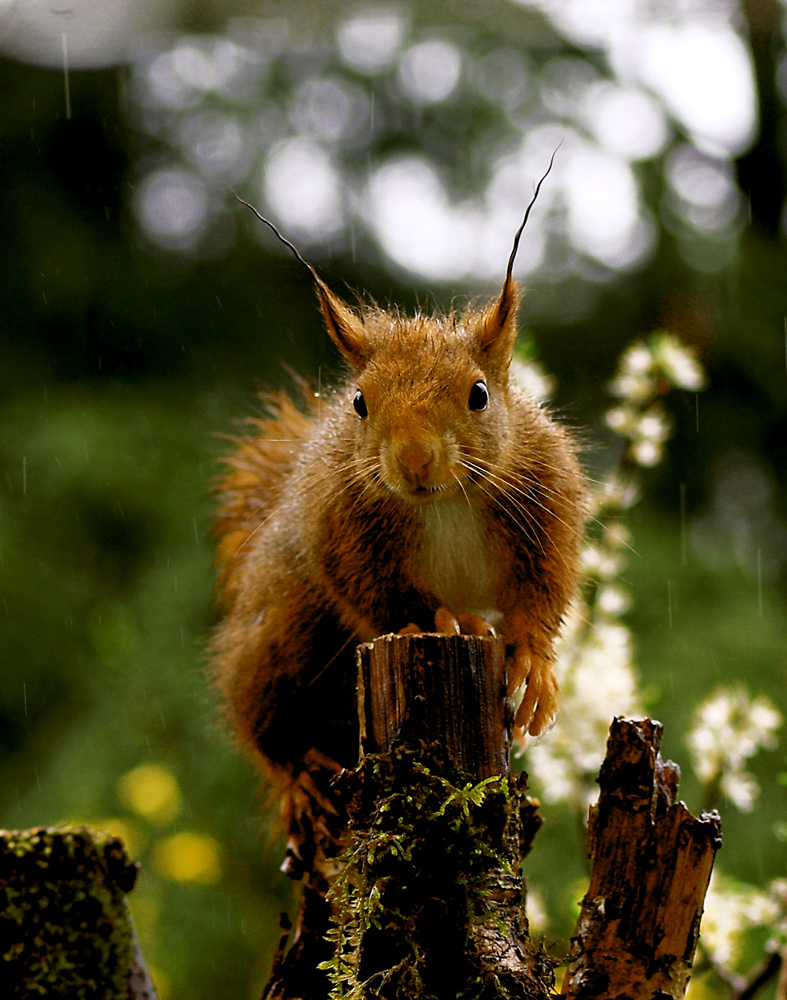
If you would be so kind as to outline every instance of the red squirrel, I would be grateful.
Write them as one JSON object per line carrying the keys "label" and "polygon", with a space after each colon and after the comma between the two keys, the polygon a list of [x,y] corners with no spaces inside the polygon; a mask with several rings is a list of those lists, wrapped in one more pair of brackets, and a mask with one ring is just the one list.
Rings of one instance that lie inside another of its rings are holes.
{"label": "red squirrel", "polygon": [[526,216],[517,234],[501,294],[488,305],[442,316],[408,315],[374,306],[351,308],[334,294],[288,240],[253,209],[311,272],[328,335],[349,364],[349,376],[330,396],[309,394],[306,412],[284,394],[267,398],[270,416],[252,421],[251,433],[237,441],[221,486],[217,527],[222,617],[214,643],[214,668],[235,730],[296,799],[316,768],[354,767],[358,757],[355,648],[357,644],[391,632],[435,631],[443,633],[502,634],[509,648],[510,691],[525,687],[514,721],[520,732],[541,735],[556,715],[558,686],[553,673],[554,642],[578,581],[584,518],[584,482],[573,437],[515,383],[510,373],[519,293],[511,271]]}

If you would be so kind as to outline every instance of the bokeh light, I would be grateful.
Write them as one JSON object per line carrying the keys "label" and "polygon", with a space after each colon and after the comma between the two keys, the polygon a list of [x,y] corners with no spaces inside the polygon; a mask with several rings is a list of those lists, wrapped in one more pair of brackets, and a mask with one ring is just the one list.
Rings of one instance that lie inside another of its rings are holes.
{"label": "bokeh light", "polygon": [[134,201],[137,217],[142,229],[154,240],[169,249],[183,249],[191,246],[203,232],[207,221],[208,197],[205,185],[198,175],[185,169],[176,167],[156,170],[146,176],[136,191]]}

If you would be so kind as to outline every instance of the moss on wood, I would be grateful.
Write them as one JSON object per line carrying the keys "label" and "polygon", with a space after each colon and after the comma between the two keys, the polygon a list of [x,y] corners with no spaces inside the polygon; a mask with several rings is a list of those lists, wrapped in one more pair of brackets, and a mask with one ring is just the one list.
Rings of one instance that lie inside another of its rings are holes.
{"label": "moss on wood", "polygon": [[22,831],[0,831],[0,973],[5,997],[67,997],[71,1000],[139,1000],[156,997],[140,957],[124,897],[136,881],[138,866],[129,860],[120,839],[83,828],[38,828]]}

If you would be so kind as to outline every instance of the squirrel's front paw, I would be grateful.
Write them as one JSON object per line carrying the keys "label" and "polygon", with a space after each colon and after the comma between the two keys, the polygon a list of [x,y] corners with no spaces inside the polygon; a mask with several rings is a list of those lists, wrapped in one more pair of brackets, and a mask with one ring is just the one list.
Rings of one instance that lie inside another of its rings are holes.
{"label": "squirrel's front paw", "polygon": [[435,613],[435,628],[438,633],[452,635],[462,634],[466,635],[495,637],[497,633],[493,626],[481,616],[473,614],[466,614],[454,615],[447,609],[442,607]]}
{"label": "squirrel's front paw", "polygon": [[559,685],[553,673],[551,661],[534,655],[527,657],[523,668],[519,654],[516,658],[514,677],[519,679],[518,687],[522,677],[526,675],[526,685],[521,702],[515,714],[514,724],[517,730],[535,736],[543,734],[553,723],[557,714]]}

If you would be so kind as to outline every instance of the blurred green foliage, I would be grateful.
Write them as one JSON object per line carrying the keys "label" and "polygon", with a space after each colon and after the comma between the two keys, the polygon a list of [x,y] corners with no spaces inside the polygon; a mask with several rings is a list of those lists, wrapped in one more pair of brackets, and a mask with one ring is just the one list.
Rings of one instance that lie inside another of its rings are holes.
{"label": "blurred green foliage", "polygon": [[[65,118],[62,72],[0,62],[0,316],[0,805],[3,826],[11,828],[76,821],[122,829],[144,870],[130,903],[163,998],[258,995],[275,945],[279,909],[293,910],[293,889],[277,871],[281,852],[253,766],[239,757],[223,727],[205,671],[212,610],[210,490],[227,433],[256,408],[255,387],[288,381],[283,365],[327,382],[336,363],[322,335],[308,280],[288,258],[263,251],[244,228],[222,256],[195,258],[155,249],[140,237],[129,205],[140,158],[151,153],[126,111],[131,68],[70,73],[71,118]],[[533,290],[540,317],[533,334],[541,360],[558,378],[557,406],[586,431],[589,467],[598,476],[615,455],[601,420],[607,383],[622,345],[655,325],[672,328],[701,348],[712,386],[703,396],[679,399],[669,461],[646,476],[648,496],[632,517],[635,554],[626,573],[637,602],[629,616],[650,711],[666,724],[665,753],[684,765],[683,794],[694,811],[701,805],[682,739],[694,706],[721,681],[740,680],[784,706],[787,648],[784,485],[787,468],[785,341],[787,251],[782,236],[754,218],[728,267],[708,275],[690,267],[667,228],[647,267],[579,290],[591,302],[580,322],[550,318],[549,302],[567,291],[540,281]],[[758,885],[784,872],[785,758],[783,746],[752,765],[764,790],[754,818],[725,809],[722,866],[735,877]],[[550,939],[566,938],[583,888],[585,845],[569,810],[553,806],[528,865],[554,916]],[[320,266],[327,279],[406,306],[480,290],[413,287],[367,244],[355,260],[347,246]],[[425,118],[401,124],[416,148],[424,134],[448,155],[472,130],[478,109],[468,105],[463,116],[434,106]],[[166,821],[131,805],[123,778],[148,763],[173,776],[176,790]],[[181,832],[192,833],[192,869],[173,873],[161,844]],[[662,192],[656,168],[644,165],[643,186],[656,209]],[[485,164],[463,163],[467,191]]]}

